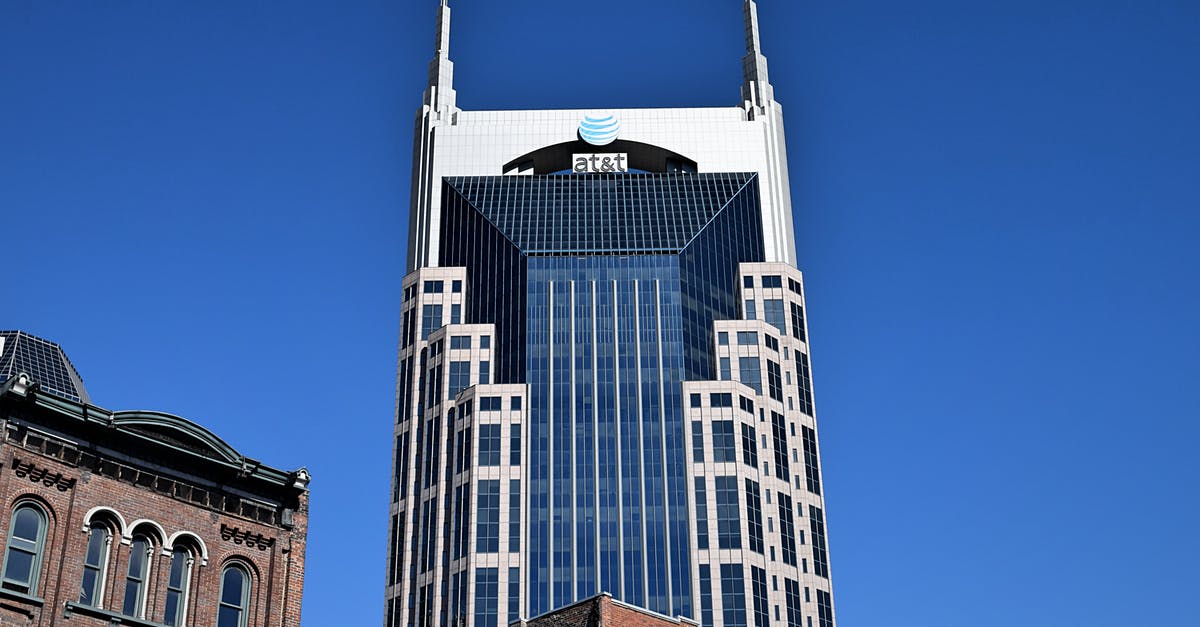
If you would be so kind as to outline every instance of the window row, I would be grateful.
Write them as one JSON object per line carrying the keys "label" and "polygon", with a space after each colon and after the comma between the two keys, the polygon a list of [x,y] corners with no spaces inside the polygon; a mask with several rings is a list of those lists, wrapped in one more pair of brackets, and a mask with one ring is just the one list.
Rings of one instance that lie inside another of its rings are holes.
{"label": "window row", "polygon": [[[102,511],[91,518],[87,528],[88,536],[79,585],[78,605],[117,611],[126,616],[144,620],[156,620],[161,617],[150,615],[149,590],[157,550],[165,543],[152,528],[144,524],[133,528],[128,550],[123,550],[121,541],[115,542],[122,527],[114,518]],[[45,508],[36,501],[19,501],[11,515],[0,579],[0,587],[35,597],[44,571],[50,518]],[[184,534],[171,545],[163,589],[162,624],[172,627],[184,625],[189,605],[193,571],[203,551],[198,539]],[[222,569],[216,627],[247,627],[252,581],[249,568],[238,562],[231,562]],[[104,600],[110,587],[122,582],[124,586],[116,607],[104,608]],[[114,558],[125,564],[119,573],[111,570]]]}

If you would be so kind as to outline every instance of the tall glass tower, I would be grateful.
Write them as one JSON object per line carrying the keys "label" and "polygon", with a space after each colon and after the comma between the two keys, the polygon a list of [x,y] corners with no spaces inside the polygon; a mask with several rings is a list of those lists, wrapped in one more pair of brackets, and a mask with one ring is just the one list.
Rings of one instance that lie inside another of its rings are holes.
{"label": "tall glass tower", "polygon": [[775,101],[760,46],[755,2],[743,3],[747,46],[740,108],[471,112],[457,109],[448,53],[450,10],[444,0],[438,11],[437,50],[416,124],[408,274],[403,283],[385,627],[495,626],[539,615],[601,593],[646,610],[707,625],[829,627],[835,624],[801,273],[796,268],[781,107]]}

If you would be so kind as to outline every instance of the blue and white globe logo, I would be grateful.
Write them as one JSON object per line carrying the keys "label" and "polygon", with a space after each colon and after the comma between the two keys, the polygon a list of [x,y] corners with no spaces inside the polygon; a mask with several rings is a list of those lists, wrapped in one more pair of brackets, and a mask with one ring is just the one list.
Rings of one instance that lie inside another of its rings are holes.
{"label": "blue and white globe logo", "polygon": [[587,143],[596,146],[604,146],[610,144],[617,139],[620,131],[620,122],[616,115],[611,113],[586,114],[579,126],[579,135]]}

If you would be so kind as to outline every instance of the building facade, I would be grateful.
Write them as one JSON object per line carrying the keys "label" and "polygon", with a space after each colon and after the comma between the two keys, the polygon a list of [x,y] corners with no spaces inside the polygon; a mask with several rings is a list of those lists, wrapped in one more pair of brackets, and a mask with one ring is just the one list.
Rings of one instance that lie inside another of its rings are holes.
{"label": "building facade", "polygon": [[473,112],[457,109],[448,49],[450,9],[443,0],[438,12],[437,49],[416,125],[408,274],[403,283],[385,627],[491,626],[537,617],[605,592],[627,604],[706,625],[835,626],[802,277],[796,267],[781,106],[775,103],[759,41],[756,4],[743,3],[747,42],[741,106],[728,108]]}
{"label": "building facade", "polygon": [[131,625],[147,627],[297,627],[300,623],[308,510],[308,471],[283,472],[242,455],[206,429],[174,415],[144,411],[111,411],[92,405],[78,373],[58,345],[25,333],[0,331],[0,529],[5,541],[0,577],[0,625]]}

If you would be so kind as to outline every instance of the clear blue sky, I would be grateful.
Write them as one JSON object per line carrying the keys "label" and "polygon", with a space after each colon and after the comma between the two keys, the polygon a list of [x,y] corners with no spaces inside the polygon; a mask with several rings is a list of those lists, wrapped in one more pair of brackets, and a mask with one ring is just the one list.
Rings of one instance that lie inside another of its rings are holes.
{"label": "clear blue sky", "polygon": [[[762,0],[763,40],[787,126],[800,261],[807,278],[837,606],[842,626],[1194,626],[1200,615],[1198,421],[1200,178],[1200,4],[1193,1]],[[24,329],[63,343],[98,404],[113,409],[151,408],[180,414],[210,427],[246,454],[285,468],[307,465],[314,476],[304,624],[376,626],[381,619],[399,287],[404,268],[412,124],[432,52],[434,0],[316,2],[0,0],[0,254],[4,259],[0,327]],[[737,105],[743,47],[739,0],[453,2],[456,83],[463,108]]]}

